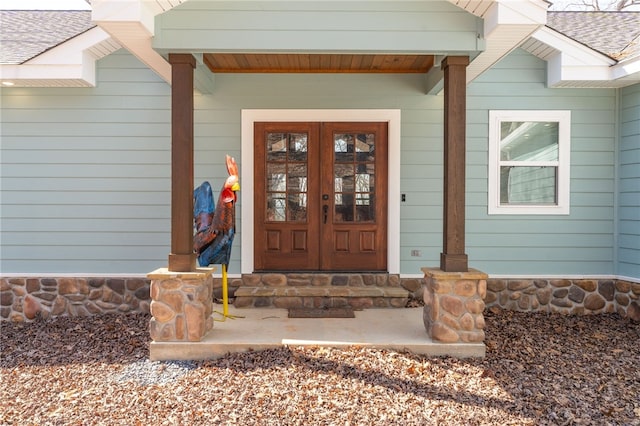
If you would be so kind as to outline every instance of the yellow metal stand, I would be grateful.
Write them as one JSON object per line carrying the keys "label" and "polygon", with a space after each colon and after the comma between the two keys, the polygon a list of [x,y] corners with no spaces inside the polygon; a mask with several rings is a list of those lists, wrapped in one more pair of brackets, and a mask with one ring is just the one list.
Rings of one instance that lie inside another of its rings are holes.
{"label": "yellow metal stand", "polygon": [[230,315],[228,311],[228,285],[227,276],[226,265],[222,265],[222,285],[223,307],[223,313],[216,311],[214,312],[220,314],[224,317],[219,320],[214,320],[217,321],[224,322],[228,318],[232,319],[241,318],[245,317],[239,316]]}

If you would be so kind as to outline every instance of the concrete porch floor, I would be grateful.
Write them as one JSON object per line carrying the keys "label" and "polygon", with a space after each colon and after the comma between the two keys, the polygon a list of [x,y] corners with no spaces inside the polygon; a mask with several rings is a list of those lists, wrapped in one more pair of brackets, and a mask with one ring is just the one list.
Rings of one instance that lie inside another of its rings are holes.
{"label": "concrete porch floor", "polygon": [[[443,343],[433,342],[426,333],[422,317],[424,308],[369,309],[355,312],[355,318],[332,318],[318,319],[301,318],[289,319],[287,309],[263,308],[237,309],[230,305],[228,313],[245,318],[229,319],[223,322],[215,321],[213,329],[199,342],[150,342],[150,360],[197,360],[217,358],[229,353],[264,350],[285,346],[310,346],[341,347],[358,346],[409,352],[430,356],[450,356],[460,358],[485,357],[485,345],[481,343]],[[217,305],[213,308],[222,311],[222,305]],[[214,314],[214,319],[219,319],[222,315]]]}

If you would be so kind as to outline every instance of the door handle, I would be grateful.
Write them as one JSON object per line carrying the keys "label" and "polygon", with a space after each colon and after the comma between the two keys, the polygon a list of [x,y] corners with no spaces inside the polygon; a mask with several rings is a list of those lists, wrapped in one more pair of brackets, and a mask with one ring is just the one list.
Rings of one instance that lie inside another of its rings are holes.
{"label": "door handle", "polygon": [[324,224],[328,223],[327,222],[328,214],[328,210],[329,206],[325,204],[326,205],[323,205],[324,220]]}

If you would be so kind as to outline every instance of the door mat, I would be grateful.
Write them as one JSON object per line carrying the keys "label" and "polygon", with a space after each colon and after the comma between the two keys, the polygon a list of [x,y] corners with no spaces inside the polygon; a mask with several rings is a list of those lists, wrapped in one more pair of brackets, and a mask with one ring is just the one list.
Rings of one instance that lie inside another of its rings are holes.
{"label": "door mat", "polygon": [[288,312],[288,318],[356,318],[353,309],[349,307],[344,307],[342,308],[291,308]]}

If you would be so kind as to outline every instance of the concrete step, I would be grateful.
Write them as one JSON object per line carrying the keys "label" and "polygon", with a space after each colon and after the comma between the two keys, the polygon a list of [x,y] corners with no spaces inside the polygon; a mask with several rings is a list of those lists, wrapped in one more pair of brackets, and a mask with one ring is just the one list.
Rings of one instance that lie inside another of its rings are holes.
{"label": "concrete step", "polygon": [[485,356],[485,343],[440,343],[432,340],[426,332],[423,320],[423,308],[364,310],[355,312],[355,318],[319,318],[311,320],[304,318],[288,318],[287,310],[270,308],[260,309],[239,309],[230,305],[230,314],[238,318],[221,322],[216,321],[212,330],[199,342],[150,342],[150,360],[193,360],[218,358],[233,353],[271,349],[285,346],[338,347],[350,347],[354,346],[399,351],[437,357],[448,356],[460,358],[476,357],[481,358]]}

